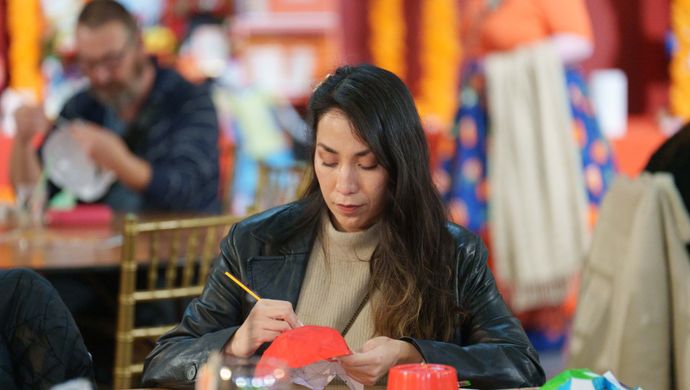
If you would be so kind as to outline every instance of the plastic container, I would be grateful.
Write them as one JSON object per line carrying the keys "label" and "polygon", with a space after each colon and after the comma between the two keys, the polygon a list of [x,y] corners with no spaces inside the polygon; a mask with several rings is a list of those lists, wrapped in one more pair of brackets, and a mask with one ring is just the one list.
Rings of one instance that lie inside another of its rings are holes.
{"label": "plastic container", "polygon": [[407,364],[392,367],[389,371],[387,390],[454,390],[458,389],[458,383],[456,370],[451,366],[436,364]]}

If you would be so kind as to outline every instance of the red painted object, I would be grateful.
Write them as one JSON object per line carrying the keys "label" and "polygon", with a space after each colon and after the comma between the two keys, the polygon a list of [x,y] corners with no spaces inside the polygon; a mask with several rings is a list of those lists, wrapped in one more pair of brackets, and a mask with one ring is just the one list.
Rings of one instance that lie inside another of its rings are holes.
{"label": "red painted object", "polygon": [[278,336],[265,351],[257,367],[257,373],[271,372],[271,365],[267,362],[271,359],[275,359],[283,361],[291,368],[298,368],[303,367],[321,360],[326,360],[337,357],[352,354],[341,334],[335,329],[329,327],[315,326],[303,326],[285,332]]}
{"label": "red painted object", "polygon": [[454,390],[458,389],[458,383],[456,370],[451,366],[436,364],[407,364],[392,367],[389,371],[387,390]]}

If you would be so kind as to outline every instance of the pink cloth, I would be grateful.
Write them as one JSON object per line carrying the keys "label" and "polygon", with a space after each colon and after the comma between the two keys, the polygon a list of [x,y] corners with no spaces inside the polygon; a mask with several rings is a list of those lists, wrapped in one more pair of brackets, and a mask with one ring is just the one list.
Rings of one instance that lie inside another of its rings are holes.
{"label": "pink cloth", "polygon": [[111,223],[113,218],[113,212],[107,205],[99,204],[90,204],[88,205],[79,205],[71,210],[48,210],[45,216],[46,224],[50,226],[74,226],[97,225],[105,225]]}

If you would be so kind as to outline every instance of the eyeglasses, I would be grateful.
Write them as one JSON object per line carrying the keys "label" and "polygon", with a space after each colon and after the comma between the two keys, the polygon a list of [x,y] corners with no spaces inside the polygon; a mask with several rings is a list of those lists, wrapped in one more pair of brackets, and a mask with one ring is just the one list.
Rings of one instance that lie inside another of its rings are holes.
{"label": "eyeglasses", "polygon": [[88,60],[81,58],[77,58],[78,65],[82,72],[87,73],[92,72],[99,67],[102,67],[111,72],[119,66],[131,45],[129,39],[120,50],[103,55],[101,58],[93,60]]}

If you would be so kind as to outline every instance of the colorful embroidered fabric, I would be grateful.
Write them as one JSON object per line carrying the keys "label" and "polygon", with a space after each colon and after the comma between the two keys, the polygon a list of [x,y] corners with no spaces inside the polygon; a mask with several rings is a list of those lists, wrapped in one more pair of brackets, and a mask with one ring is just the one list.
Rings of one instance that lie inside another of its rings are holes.
{"label": "colorful embroidered fabric", "polygon": [[[449,173],[451,181],[450,187],[445,196],[452,220],[485,237],[487,233],[487,201],[489,188],[487,180],[487,147],[488,121],[484,88],[484,78],[478,63],[472,63],[465,67],[460,96],[461,103],[455,117],[454,128],[456,148],[455,155],[445,163],[445,169]],[[567,88],[574,122],[573,127],[573,134],[580,148],[590,211],[590,227],[594,224],[597,209],[615,173],[615,168],[610,146],[602,134],[592,110],[584,80],[576,68],[568,67],[566,71]]]}

